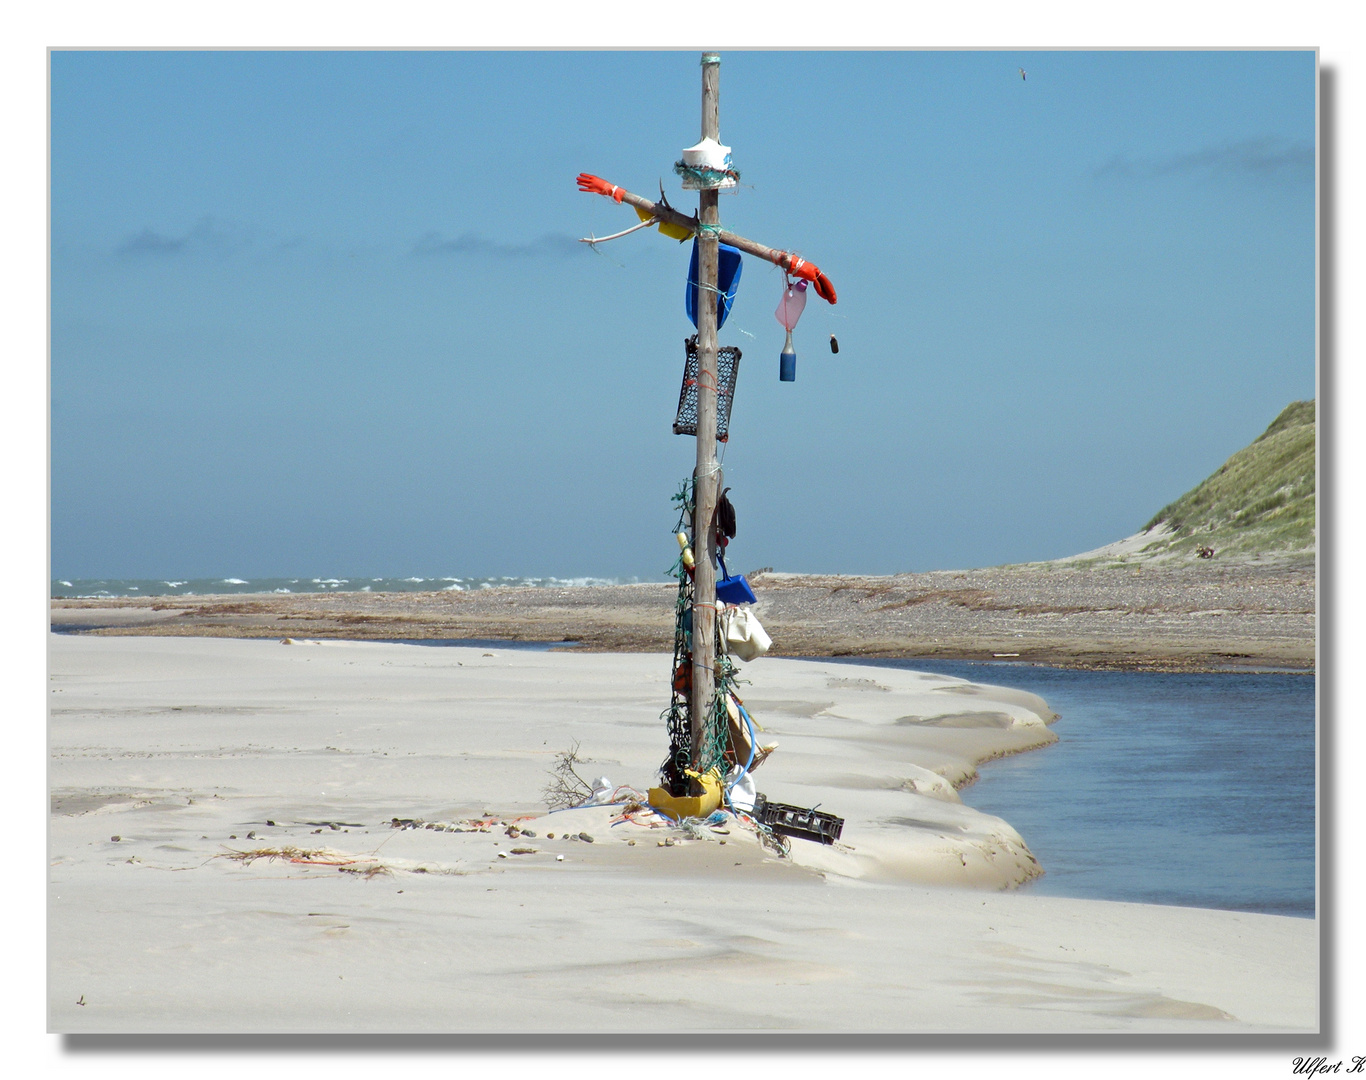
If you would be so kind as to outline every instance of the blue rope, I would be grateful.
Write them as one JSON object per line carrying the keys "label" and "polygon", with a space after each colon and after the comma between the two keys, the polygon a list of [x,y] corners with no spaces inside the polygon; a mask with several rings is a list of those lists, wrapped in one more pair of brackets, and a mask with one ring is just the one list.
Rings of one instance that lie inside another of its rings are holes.
{"label": "blue rope", "polygon": [[691,178],[710,187],[718,186],[727,179],[740,180],[740,171],[734,169],[720,170],[690,166],[680,160],[673,165],[675,173],[681,177]]}
{"label": "blue rope", "polygon": [[723,291],[716,287],[711,285],[698,282],[699,283],[695,283],[697,288],[714,293],[720,296],[733,300],[736,286],[732,286],[730,291]]}
{"label": "blue rope", "polygon": [[743,706],[737,702],[737,708],[748,727],[750,738],[750,755],[746,765],[727,788],[727,800],[729,801],[730,792],[749,771],[753,763],[757,738],[752,720]]}

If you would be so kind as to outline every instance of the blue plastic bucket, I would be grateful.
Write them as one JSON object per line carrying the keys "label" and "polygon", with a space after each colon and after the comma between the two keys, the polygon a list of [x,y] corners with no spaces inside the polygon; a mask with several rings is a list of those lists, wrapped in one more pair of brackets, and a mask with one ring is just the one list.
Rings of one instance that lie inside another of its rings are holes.
{"label": "blue plastic bucket", "polygon": [[[717,329],[724,325],[734,301],[742,269],[741,253],[735,247],[718,243],[718,262]],[[697,326],[699,263],[698,243],[694,240],[685,294],[685,313],[696,328]]]}
{"label": "blue plastic bucket", "polygon": [[718,581],[716,585],[716,595],[719,601],[732,604],[756,603],[756,597],[743,575],[737,575],[733,577],[727,576]]}

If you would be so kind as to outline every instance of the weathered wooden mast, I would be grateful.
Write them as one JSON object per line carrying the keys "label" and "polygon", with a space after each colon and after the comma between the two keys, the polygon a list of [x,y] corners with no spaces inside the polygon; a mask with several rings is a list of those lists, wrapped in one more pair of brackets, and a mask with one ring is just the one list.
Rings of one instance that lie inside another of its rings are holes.
{"label": "weathered wooden mast", "polygon": [[[787,276],[812,282],[818,295],[833,305],[838,301],[833,284],[817,266],[793,252],[775,249],[721,229],[719,218],[719,186],[703,186],[699,192],[699,213],[691,218],[668,204],[662,194],[658,202],[639,196],[592,173],[580,173],[576,180],[580,191],[598,194],[636,208],[643,223],[607,237],[583,239],[591,245],[655,225],[674,227],[669,235],[696,238],[698,259],[698,292],[696,308],[698,371],[693,534],[694,570],[694,601],[692,611],[692,673],[689,703],[692,766],[700,772],[708,724],[715,702],[716,616],[715,517],[720,474],[716,458],[718,396],[717,329],[719,246],[725,244],[779,266]],[[702,53],[702,139],[719,144],[719,53]]]}
{"label": "weathered wooden mast", "polygon": [[[697,330],[698,350],[695,498],[693,541],[695,566],[692,642],[693,663],[690,720],[692,762],[699,770],[708,718],[713,710],[716,612],[716,569],[712,558],[715,541],[714,520],[718,486],[718,468],[716,457],[717,391],[717,314],[719,234],[719,189],[713,188],[699,191]],[[709,52],[702,55],[702,97],[701,138],[719,141],[719,54]]]}

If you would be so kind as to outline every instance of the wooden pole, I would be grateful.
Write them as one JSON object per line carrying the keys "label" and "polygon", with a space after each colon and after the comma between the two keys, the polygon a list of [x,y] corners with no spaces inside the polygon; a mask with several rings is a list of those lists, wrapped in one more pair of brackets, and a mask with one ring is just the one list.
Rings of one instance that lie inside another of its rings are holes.
{"label": "wooden pole", "polygon": [[[700,767],[707,720],[713,710],[715,653],[716,579],[713,552],[715,541],[714,519],[718,484],[716,451],[717,397],[717,334],[719,191],[715,189],[699,191],[698,274],[697,322],[698,336],[698,374],[694,526],[693,541],[695,560],[694,599],[692,619],[693,670],[690,721],[693,768]],[[702,54],[702,137],[719,141],[719,54]]]}

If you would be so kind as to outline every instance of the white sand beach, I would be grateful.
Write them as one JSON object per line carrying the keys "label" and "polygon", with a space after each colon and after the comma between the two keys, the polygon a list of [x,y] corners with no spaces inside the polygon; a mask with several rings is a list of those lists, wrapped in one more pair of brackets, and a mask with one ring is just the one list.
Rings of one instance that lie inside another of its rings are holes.
{"label": "white sand beach", "polygon": [[1050,898],[1015,889],[1041,871],[1023,838],[1006,822],[964,806],[956,790],[984,759],[1052,743],[1048,704],[1029,693],[899,670],[762,658],[745,669],[744,699],[776,750],[754,776],[770,800],[820,808],[846,819],[840,842],[830,847],[794,839],[782,858],[738,823],[689,832],[601,806],[548,814],[540,796],[555,755],[576,741],[592,775],[646,789],[666,751],[667,655],[548,652],[374,643],[55,635],[49,637],[49,1029],[58,1032],[646,1032],[650,1031],[1311,1033],[1319,1027],[1317,921],[1255,914]]}

